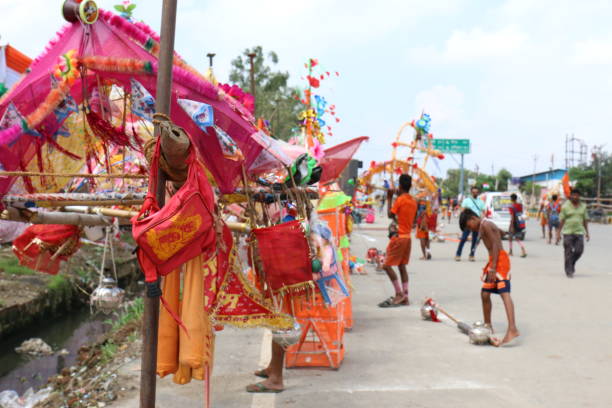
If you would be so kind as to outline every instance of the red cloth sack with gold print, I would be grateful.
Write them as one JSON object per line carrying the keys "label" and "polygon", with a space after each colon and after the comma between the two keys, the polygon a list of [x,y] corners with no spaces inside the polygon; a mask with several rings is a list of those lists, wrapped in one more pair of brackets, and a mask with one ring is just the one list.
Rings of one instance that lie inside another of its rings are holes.
{"label": "red cloth sack with gold print", "polygon": [[158,138],[153,157],[150,164],[150,178],[148,194],[138,216],[132,218],[132,232],[138,246],[138,259],[145,276],[145,282],[155,282],[159,275],[166,275],[184,263],[202,253],[214,250],[216,240],[214,210],[214,196],[201,162],[199,160],[193,147],[187,160],[188,168],[188,175],[184,184],[170,199],[164,207],[160,209],[155,196],[158,181],[157,176],[161,146]]}

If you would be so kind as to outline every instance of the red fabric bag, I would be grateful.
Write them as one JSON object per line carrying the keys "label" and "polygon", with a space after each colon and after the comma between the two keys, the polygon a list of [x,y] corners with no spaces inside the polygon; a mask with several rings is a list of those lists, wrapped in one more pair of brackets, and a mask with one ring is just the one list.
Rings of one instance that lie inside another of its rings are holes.
{"label": "red fabric bag", "polygon": [[76,253],[80,246],[80,231],[79,227],[71,225],[32,225],[25,229],[23,233],[13,241],[13,250],[22,265],[32,269],[54,275],[58,273],[61,262],[66,260],[75,253]]}
{"label": "red fabric bag", "polygon": [[303,229],[299,221],[291,221],[269,227],[252,230],[257,240],[257,245],[264,272],[266,282],[273,292],[302,289],[311,286],[313,277],[312,272],[312,265],[310,257],[310,249]]}
{"label": "red fabric bag", "polygon": [[156,200],[157,176],[161,151],[161,143],[158,137],[150,168],[150,180],[148,193],[139,215],[132,219],[132,233],[138,245],[138,258],[145,275],[145,282],[155,282],[159,275],[166,275],[187,261],[204,252],[214,250],[216,241],[214,210],[214,195],[201,163],[196,156],[195,150],[192,146],[187,162],[189,169],[187,179],[181,188],[173,195],[165,206],[160,209]]}

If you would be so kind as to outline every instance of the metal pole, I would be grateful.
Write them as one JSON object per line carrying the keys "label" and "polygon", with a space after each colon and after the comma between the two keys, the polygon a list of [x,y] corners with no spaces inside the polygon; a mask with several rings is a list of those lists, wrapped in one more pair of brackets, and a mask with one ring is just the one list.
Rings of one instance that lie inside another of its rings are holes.
{"label": "metal pole", "polygon": [[534,160],[534,167],[532,177],[532,203],[534,199],[535,201],[536,204],[537,202],[537,200],[535,200],[535,176],[537,161],[537,155],[535,155],[533,156]]}
{"label": "metal pole", "polygon": [[209,67],[212,68],[213,66],[213,60],[216,55],[215,53],[207,53],[206,56],[208,57],[209,61]]}
{"label": "metal pole", "polygon": [[[159,314],[159,308],[161,292],[158,282],[147,285],[144,300],[143,329],[143,345],[141,365],[140,408],[154,408],[156,397],[156,379],[157,345]],[[156,93],[156,112],[170,115],[172,84],[172,75],[176,18],[177,0],[163,0],[160,43],[160,50],[159,54]],[[158,174],[158,181],[156,195],[157,200],[160,207],[164,205],[166,180],[165,175],[160,167]],[[159,128],[155,127],[155,134],[160,137]]]}
{"label": "metal pole", "polygon": [[249,53],[248,55],[250,62],[250,89],[252,96],[253,96],[255,105],[256,105],[256,93],[255,78],[255,74],[254,59],[257,55],[254,53]]}
{"label": "metal pole", "polygon": [[464,154],[461,154],[460,171],[459,190],[459,195],[461,199],[463,198],[464,186]]}

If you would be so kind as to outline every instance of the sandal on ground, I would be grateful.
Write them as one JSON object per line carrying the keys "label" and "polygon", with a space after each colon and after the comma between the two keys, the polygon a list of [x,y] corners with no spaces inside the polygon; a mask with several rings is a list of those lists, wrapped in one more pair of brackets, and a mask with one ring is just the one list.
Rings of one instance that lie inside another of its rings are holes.
{"label": "sandal on ground", "polygon": [[267,387],[262,383],[257,383],[246,386],[246,391],[250,393],[279,393],[285,390],[281,389],[272,389]]}
{"label": "sandal on ground", "polygon": [[385,308],[389,308],[398,307],[402,305],[399,303],[394,303],[393,301],[393,297],[391,297],[378,304],[378,307]]}
{"label": "sandal on ground", "polygon": [[268,374],[263,369],[261,370],[255,371],[254,374],[255,376],[266,379],[268,378]]}

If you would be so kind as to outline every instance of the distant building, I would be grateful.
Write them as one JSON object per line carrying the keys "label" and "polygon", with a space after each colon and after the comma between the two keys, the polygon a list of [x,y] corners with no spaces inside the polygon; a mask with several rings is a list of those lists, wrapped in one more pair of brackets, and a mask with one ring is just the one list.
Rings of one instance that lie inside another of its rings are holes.
{"label": "distant building", "polygon": [[561,181],[567,170],[563,169],[555,169],[552,170],[525,175],[517,178],[513,178],[513,184],[517,184],[516,181],[521,185],[531,181],[540,186],[544,189],[548,190],[553,189],[558,186]]}
{"label": "distant building", "polygon": [[16,83],[26,71],[32,61],[31,59],[10,45],[0,46],[0,95],[4,93]]}

